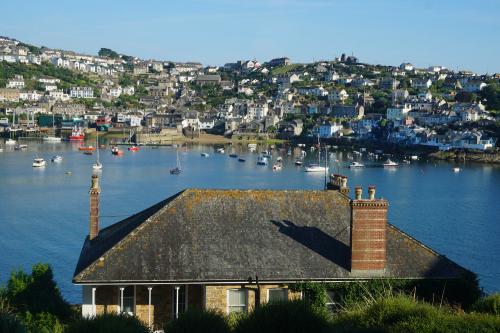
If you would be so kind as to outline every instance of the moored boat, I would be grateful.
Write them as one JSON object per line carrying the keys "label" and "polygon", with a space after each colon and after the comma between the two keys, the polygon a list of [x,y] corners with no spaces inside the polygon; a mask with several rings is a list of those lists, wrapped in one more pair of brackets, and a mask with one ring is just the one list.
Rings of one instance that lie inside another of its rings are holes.
{"label": "moored boat", "polygon": [[131,146],[133,147],[128,147],[128,150],[131,151],[138,151],[141,149],[137,146]]}
{"label": "moored boat", "polygon": [[85,139],[85,135],[83,131],[78,127],[75,126],[72,131],[72,134],[68,137],[69,141],[82,141]]}
{"label": "moored boat", "polygon": [[383,167],[394,168],[392,167],[397,167],[400,165],[396,162],[392,161],[389,159],[383,164]]}
{"label": "moored boat", "polygon": [[302,160],[298,159],[295,161],[295,165],[300,166],[303,164]]}
{"label": "moored boat", "polygon": [[266,157],[262,156],[263,157],[259,157],[257,161],[257,165],[266,166],[268,165],[268,159]]}
{"label": "moored boat", "polygon": [[15,150],[20,150],[27,149],[27,145],[25,144],[20,144],[14,147]]}
{"label": "moored boat", "polygon": [[283,170],[282,169],[282,164],[280,163],[276,163],[274,164],[272,169],[275,171]]}
{"label": "moored boat", "polygon": [[33,162],[32,166],[35,167],[45,167],[46,165],[46,161],[42,158],[35,158],[34,160],[33,158]]}
{"label": "moored boat", "polygon": [[209,154],[207,153],[201,153],[201,157],[203,157],[208,158],[209,156]]}
{"label": "moored boat", "polygon": [[224,154],[225,151],[224,148],[218,148],[217,151],[218,153],[223,154]]}
{"label": "moored boat", "polygon": [[236,154],[230,154],[229,157],[233,158],[237,158],[239,156]]}
{"label": "moored boat", "polygon": [[460,168],[458,167],[454,167],[453,170],[453,172],[457,173],[460,172]]}
{"label": "moored boat", "polygon": [[354,162],[356,161],[353,162],[347,167],[352,168],[364,168],[365,166],[365,165],[358,162]]}
{"label": "moored boat", "polygon": [[56,155],[51,158],[51,162],[56,163],[61,162],[63,159],[63,157],[59,155]]}
{"label": "moored boat", "polygon": [[17,141],[9,138],[9,140],[8,138],[5,142],[5,145],[14,145],[18,142]]}
{"label": "moored boat", "polygon": [[181,173],[182,171],[179,156],[178,151],[177,149],[176,160],[176,167],[170,169],[170,174],[175,175],[177,175]]}
{"label": "moored boat", "polygon": [[308,164],[304,169],[305,172],[326,172],[328,171],[328,167],[322,166],[318,164]]}
{"label": "moored boat", "polygon": [[92,146],[84,146],[77,148],[81,151],[92,151],[96,150],[96,148]]}
{"label": "moored boat", "polygon": [[245,162],[246,160],[245,159],[240,157],[239,159],[238,157],[238,161],[241,162]]}

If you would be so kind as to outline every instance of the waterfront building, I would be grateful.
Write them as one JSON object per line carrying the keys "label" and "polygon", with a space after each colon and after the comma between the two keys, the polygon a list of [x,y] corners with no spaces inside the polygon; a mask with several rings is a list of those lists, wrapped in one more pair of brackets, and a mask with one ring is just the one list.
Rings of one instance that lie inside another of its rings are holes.
{"label": "waterfront building", "polygon": [[385,278],[406,279],[435,279],[454,280],[463,277],[468,271],[408,235],[388,222],[388,201],[376,198],[375,187],[369,186],[367,199],[362,197],[362,187],[356,187],[354,198],[350,198],[346,176],[332,175],[326,190],[224,190],[186,189],[140,212],[101,230],[99,223],[100,188],[97,175],[93,175],[90,191],[90,229],[85,241],[74,273],[73,282],[83,287],[82,315],[87,317],[106,312],[117,312],[133,314],[154,329],[190,308],[213,309],[226,313],[252,311],[257,305],[270,301],[302,298],[302,294],[288,289],[291,283],[303,281],[315,281],[339,283]]}

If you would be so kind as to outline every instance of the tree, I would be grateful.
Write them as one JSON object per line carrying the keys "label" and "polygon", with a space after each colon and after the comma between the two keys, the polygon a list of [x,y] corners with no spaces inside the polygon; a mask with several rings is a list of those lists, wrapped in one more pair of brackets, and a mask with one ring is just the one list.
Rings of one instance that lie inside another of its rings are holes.
{"label": "tree", "polygon": [[500,86],[496,83],[492,83],[485,87],[484,87],[480,93],[481,99],[484,99],[488,110],[500,110]]}
{"label": "tree", "polygon": [[114,58],[113,59],[119,58],[119,54],[116,52],[108,48],[101,48],[98,53],[99,56],[104,57]]}

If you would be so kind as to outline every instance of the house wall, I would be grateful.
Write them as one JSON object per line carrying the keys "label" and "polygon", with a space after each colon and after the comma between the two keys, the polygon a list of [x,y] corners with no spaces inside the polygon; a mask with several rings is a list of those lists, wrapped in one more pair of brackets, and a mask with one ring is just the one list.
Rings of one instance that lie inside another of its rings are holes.
{"label": "house wall", "polygon": [[[268,289],[279,288],[287,288],[287,285],[279,284],[260,285],[260,293],[254,283],[250,285],[229,285],[209,286],[205,286],[205,308],[219,311],[225,314],[228,314],[228,290],[232,289],[243,288],[248,290],[247,302],[248,311],[252,311],[255,308],[256,302],[259,298],[256,294],[260,294],[260,304],[265,304],[267,301]],[[301,299],[301,292],[293,292],[288,290],[288,300]]]}

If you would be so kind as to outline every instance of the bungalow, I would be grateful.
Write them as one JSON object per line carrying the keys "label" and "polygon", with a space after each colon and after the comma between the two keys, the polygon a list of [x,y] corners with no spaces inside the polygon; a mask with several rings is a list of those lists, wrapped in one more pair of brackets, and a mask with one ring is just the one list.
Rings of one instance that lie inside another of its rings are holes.
{"label": "bungalow", "polygon": [[89,233],[85,239],[73,278],[73,283],[81,285],[83,294],[82,315],[88,317],[103,313],[125,313],[136,316],[153,330],[160,328],[167,321],[192,308],[211,309],[227,313],[252,311],[255,307],[270,301],[298,299],[303,295],[288,288],[291,283],[303,281],[321,281],[335,283],[385,278],[404,279],[438,279],[453,280],[469,274],[467,270],[419,242],[388,222],[388,201],[376,198],[375,186],[368,187],[368,198],[362,198],[362,187],[356,187],[354,199],[350,198],[347,177],[335,175],[331,177],[326,190],[227,190],[187,189],[117,223],[102,229],[99,222],[100,190],[98,175],[93,175],[90,190],[90,210]]}

